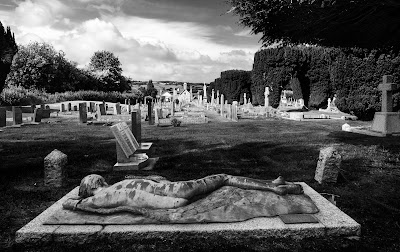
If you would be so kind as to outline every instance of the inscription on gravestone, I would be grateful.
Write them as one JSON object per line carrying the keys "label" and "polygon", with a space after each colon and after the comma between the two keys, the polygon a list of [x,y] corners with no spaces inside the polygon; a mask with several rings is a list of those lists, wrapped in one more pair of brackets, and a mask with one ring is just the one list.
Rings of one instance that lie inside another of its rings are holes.
{"label": "inscription on gravestone", "polygon": [[124,122],[113,125],[110,128],[113,134],[117,141],[117,148],[120,147],[127,158],[134,154],[135,151],[139,148],[139,144],[130,130],[128,125]]}

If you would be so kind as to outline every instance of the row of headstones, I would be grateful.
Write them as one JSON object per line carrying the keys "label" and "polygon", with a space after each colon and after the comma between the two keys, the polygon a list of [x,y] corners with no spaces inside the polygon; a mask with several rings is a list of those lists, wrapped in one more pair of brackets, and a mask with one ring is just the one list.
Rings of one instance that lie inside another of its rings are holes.
{"label": "row of headstones", "polygon": [[[50,112],[51,112],[49,108],[45,108],[44,105],[40,108],[36,108],[35,104],[32,107],[34,113],[33,116],[32,121],[35,122],[41,122],[42,117],[43,118],[49,118],[50,116]],[[19,125],[23,123],[22,108],[18,106],[12,106],[12,111],[13,125]],[[4,107],[0,107],[0,127],[5,127],[6,125],[6,108]]]}
{"label": "row of headstones", "polygon": [[207,110],[211,109],[212,110],[218,111],[219,109],[220,116],[229,119],[233,121],[238,121],[238,102],[233,100],[232,104],[228,104],[227,100],[224,99],[224,94],[219,95],[219,91],[217,90],[218,91],[217,95],[219,98],[219,102],[216,102],[212,99],[210,104],[206,102],[206,106]]}

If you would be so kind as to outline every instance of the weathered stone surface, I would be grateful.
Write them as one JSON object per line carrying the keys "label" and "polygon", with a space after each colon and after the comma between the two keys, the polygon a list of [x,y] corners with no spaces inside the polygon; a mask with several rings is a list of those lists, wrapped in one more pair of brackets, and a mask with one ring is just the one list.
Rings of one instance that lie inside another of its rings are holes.
{"label": "weathered stone surface", "polygon": [[13,121],[13,125],[17,125],[22,124],[22,111],[20,107],[17,107],[13,106],[12,109]]}
{"label": "weathered stone surface", "polygon": [[82,103],[79,103],[79,122],[82,123],[87,123],[87,106],[86,102]]}
{"label": "weathered stone surface", "polygon": [[320,210],[314,216],[321,222],[317,223],[293,224],[284,224],[279,217],[268,217],[256,218],[241,222],[227,223],[172,224],[140,225],[93,225],[88,221],[86,225],[43,225],[45,221],[57,211],[62,211],[62,203],[72,197],[77,197],[78,187],[73,190],[25,226],[16,232],[16,243],[20,246],[32,246],[41,250],[57,241],[61,244],[71,244],[76,245],[75,241],[96,243],[106,241],[109,246],[114,246],[122,243],[136,246],[144,242],[166,241],[171,242],[180,237],[189,238],[200,242],[219,235],[223,239],[259,239],[276,238],[299,239],[314,237],[339,236],[349,236],[360,235],[361,226],[305,183],[300,183],[303,187],[304,193],[310,197]]}
{"label": "weathered stone surface", "polygon": [[320,150],[319,159],[318,161],[314,179],[320,183],[320,184],[323,183],[328,182],[335,183],[337,180],[338,175],[341,163],[341,156],[338,152],[336,148],[337,147],[331,146],[327,147]]}
{"label": "weathered stone surface", "polygon": [[63,182],[64,172],[65,167],[67,163],[67,155],[56,149],[44,158],[44,182],[45,186],[61,187]]}

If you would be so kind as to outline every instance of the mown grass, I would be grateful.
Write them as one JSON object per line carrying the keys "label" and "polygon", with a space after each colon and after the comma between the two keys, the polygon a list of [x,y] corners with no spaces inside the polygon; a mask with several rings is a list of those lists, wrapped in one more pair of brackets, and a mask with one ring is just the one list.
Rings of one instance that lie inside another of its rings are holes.
{"label": "mown grass", "polygon": [[[176,239],[173,244],[169,241],[140,244],[133,249],[169,251],[179,249],[187,251],[205,250],[226,251],[230,250],[253,251],[322,251],[391,251],[400,250],[400,197],[398,193],[400,186],[400,137],[378,138],[365,136],[340,131],[342,121],[331,120],[310,122],[302,122],[279,120],[244,120],[237,123],[210,123],[206,125],[190,125],[178,127],[158,127],[142,124],[142,141],[153,141],[155,149],[154,153],[161,158],[151,173],[164,176],[172,180],[183,180],[203,177],[210,174],[223,173],[266,179],[274,178],[280,175],[291,181],[304,181],[321,193],[330,193],[340,196],[336,198],[338,207],[362,225],[362,235],[360,240],[351,240],[344,238],[326,238],[299,240],[277,239],[273,240],[260,238],[223,240],[217,237],[202,244]],[[22,249],[14,245],[15,232],[77,185],[82,177],[93,172],[101,174],[111,183],[121,180],[127,174],[122,172],[111,172],[110,169],[116,160],[115,142],[109,127],[79,125],[71,120],[60,123],[46,124],[15,129],[8,128],[0,133],[0,190],[0,250]],[[313,180],[320,147],[336,143],[343,158],[341,176],[336,184],[320,185]],[[67,179],[64,187],[60,189],[44,189],[40,186],[34,188],[34,184],[40,185],[43,180],[43,158],[55,148],[68,155]],[[114,250],[127,251],[133,248],[126,244],[121,244],[111,247],[100,242],[94,245],[72,246],[55,245],[54,249],[67,251],[73,249],[110,251]],[[141,171],[130,174],[143,175],[148,173]]]}

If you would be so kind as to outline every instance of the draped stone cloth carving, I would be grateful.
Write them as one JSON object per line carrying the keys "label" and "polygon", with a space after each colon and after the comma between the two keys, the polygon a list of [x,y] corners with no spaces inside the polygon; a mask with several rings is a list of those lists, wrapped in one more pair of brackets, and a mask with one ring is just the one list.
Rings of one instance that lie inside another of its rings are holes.
{"label": "draped stone cloth carving", "polygon": [[44,224],[135,224],[174,223],[202,223],[225,222],[236,222],[258,217],[271,217],[286,214],[312,214],[318,212],[318,208],[307,195],[303,194],[299,195],[289,194],[282,196],[273,192],[254,190],[246,190],[235,187],[225,186],[200,199],[185,206],[173,209],[152,209],[128,207],[104,208],[97,209],[78,204],[78,200],[72,199],[68,199],[63,205],[64,209],[60,210],[48,219]]}

